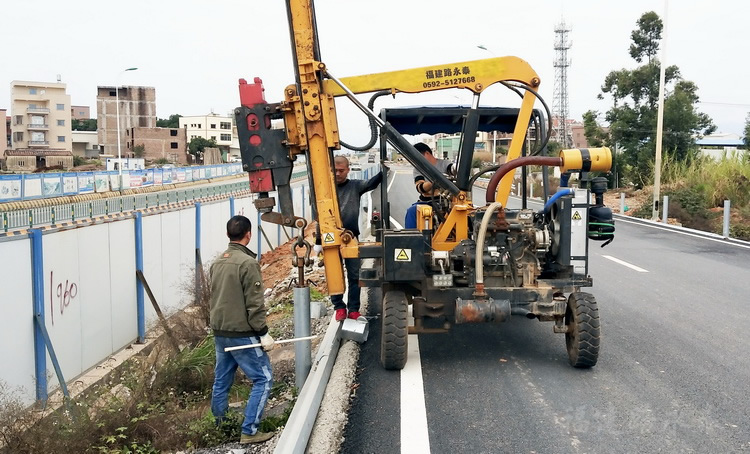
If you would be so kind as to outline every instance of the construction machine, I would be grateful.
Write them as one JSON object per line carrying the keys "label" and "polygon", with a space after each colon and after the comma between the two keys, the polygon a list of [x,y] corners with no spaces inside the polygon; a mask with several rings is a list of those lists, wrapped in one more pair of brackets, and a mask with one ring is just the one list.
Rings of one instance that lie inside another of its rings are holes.
{"label": "construction machine", "polygon": [[[455,324],[508,321],[513,315],[553,322],[553,331],[564,334],[569,360],[574,367],[594,367],[599,355],[600,327],[596,298],[580,290],[593,284],[588,267],[590,241],[611,242],[615,235],[612,214],[602,203],[608,180],[591,172],[608,172],[612,158],[608,148],[564,149],[556,156],[546,156],[552,119],[538,92],[541,79],[526,61],[512,56],[445,64],[367,75],[337,78],[323,61],[318,44],[313,0],[286,0],[296,80],[285,88],[282,102],[266,103],[262,82],[257,76],[252,84],[240,79],[240,105],[235,112],[242,158],[262,221],[303,229],[307,222],[294,214],[290,184],[293,162],[301,155],[305,155],[314,217],[318,224],[329,294],[342,294],[345,289],[342,258],[372,259],[360,269],[360,285],[382,289],[381,328],[381,364],[387,369],[402,369],[406,363],[408,334],[448,332]],[[333,151],[342,147],[336,115],[336,97],[346,97],[368,117],[374,139],[380,138],[380,158],[385,160],[387,143],[391,145],[438,190],[431,203],[417,206],[417,229],[394,229],[390,222],[387,184],[381,185],[381,209],[374,242],[361,242],[341,225],[333,174]],[[519,209],[507,206],[515,170],[539,165],[545,170],[556,166],[562,173],[560,190],[549,195],[549,178],[545,178],[544,206],[537,209],[530,208],[525,192]],[[403,134],[462,133],[454,177],[443,174],[416,150]],[[373,113],[374,100],[383,95],[401,96],[448,89],[468,89],[473,95],[471,106],[386,109]],[[471,174],[477,131],[497,131],[513,133],[505,163]],[[480,94],[497,83],[519,94],[520,107],[479,107]],[[481,177],[488,175],[485,200],[472,201],[472,188]],[[373,94],[367,106],[356,97],[361,94]],[[283,129],[270,126],[273,119],[283,119]],[[576,186],[566,184],[570,175],[578,176]],[[302,235],[292,249],[304,247]],[[545,110],[533,109],[538,100]],[[414,322],[409,324],[409,305]]]}

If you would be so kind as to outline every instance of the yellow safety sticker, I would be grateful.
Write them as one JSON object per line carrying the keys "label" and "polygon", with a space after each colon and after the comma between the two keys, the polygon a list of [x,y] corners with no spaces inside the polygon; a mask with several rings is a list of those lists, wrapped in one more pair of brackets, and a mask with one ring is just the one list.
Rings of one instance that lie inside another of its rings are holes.
{"label": "yellow safety sticker", "polygon": [[580,211],[575,211],[572,217],[572,219],[577,221],[580,220],[581,220],[581,216],[579,212]]}
{"label": "yellow safety sticker", "polygon": [[329,232],[327,233],[325,233],[323,239],[324,243],[334,243],[335,239],[333,234]]}
{"label": "yellow safety sticker", "polygon": [[395,261],[402,261],[407,262],[411,261],[411,249],[398,249],[394,251],[395,253]]}

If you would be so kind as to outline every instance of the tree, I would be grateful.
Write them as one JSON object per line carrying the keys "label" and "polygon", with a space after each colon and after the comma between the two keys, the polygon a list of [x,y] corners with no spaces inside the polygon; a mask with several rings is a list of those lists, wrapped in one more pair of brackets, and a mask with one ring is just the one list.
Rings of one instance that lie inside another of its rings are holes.
{"label": "tree", "polygon": [[746,118],[743,141],[746,149],[750,150],[750,113],[749,113]]}
{"label": "tree", "polygon": [[145,145],[141,144],[137,145],[135,145],[132,150],[133,150],[134,156],[137,158],[141,158],[144,156],[145,152]]}
{"label": "tree", "polygon": [[178,114],[171,114],[168,119],[157,119],[156,126],[166,128],[179,128],[179,120],[182,116]]}
{"label": "tree", "polygon": [[76,131],[97,131],[97,119],[83,119],[85,120],[72,119],[71,124],[71,130]]}
{"label": "tree", "polygon": [[[604,116],[610,127],[609,143],[617,143],[622,151],[621,172],[639,188],[651,179],[655,152],[660,63],[656,56],[663,27],[661,20],[655,12],[646,12],[637,22],[638,28],[631,33],[633,43],[630,47],[630,55],[639,63],[646,59],[646,64],[631,70],[627,69],[614,70],[607,75],[601,88],[602,94],[612,96],[613,106]],[[664,127],[662,139],[663,149],[675,161],[683,161],[697,154],[696,137],[712,133],[716,129],[709,116],[698,111],[696,105],[698,101],[697,86],[692,82],[683,79],[677,66],[672,65],[665,68],[665,102]],[[597,139],[594,128],[592,138]]]}
{"label": "tree", "polygon": [[588,145],[592,147],[600,147],[605,146],[608,142],[608,135],[598,123],[597,120],[599,113],[595,111],[589,110],[583,116],[584,135],[585,135]]}
{"label": "tree", "polygon": [[203,152],[205,148],[210,147],[215,147],[218,145],[214,139],[209,140],[202,137],[194,137],[190,142],[188,146],[188,151],[192,154],[197,157]]}

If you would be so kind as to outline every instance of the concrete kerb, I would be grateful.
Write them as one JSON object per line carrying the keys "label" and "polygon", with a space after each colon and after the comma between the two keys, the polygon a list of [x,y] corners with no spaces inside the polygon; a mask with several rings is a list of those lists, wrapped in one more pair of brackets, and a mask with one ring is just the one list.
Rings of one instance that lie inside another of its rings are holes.
{"label": "concrete kerb", "polygon": [[719,240],[724,241],[742,246],[750,246],[750,241],[746,241],[738,239],[725,237],[714,233],[664,223],[651,220],[613,213],[613,216],[616,221],[622,221],[655,227],[677,232],[689,234],[714,240]]}
{"label": "concrete kerb", "polygon": [[[274,453],[283,454],[292,453],[329,454],[339,451],[348,415],[350,389],[355,379],[356,366],[359,358],[360,346],[356,342],[349,340],[342,341],[340,335],[341,323],[332,318],[323,340],[320,344],[310,372],[284,429],[276,445]],[[370,300],[366,299],[362,302],[361,309],[365,314]]]}
{"label": "concrete kerb", "polygon": [[340,332],[341,323],[332,319],[318,350],[310,372],[276,446],[274,452],[279,454],[296,453],[304,453],[307,446],[326,387],[337,356],[340,344]]}

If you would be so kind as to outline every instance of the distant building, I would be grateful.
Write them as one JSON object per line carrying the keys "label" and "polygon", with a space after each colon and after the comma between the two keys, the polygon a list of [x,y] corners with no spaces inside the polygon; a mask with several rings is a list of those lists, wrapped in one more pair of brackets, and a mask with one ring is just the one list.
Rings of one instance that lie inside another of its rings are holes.
{"label": "distant building", "polygon": [[125,86],[117,88],[111,86],[98,86],[97,91],[97,120],[99,143],[105,155],[117,156],[118,152],[117,121],[117,99],[119,95],[120,143],[122,156],[132,151],[126,147],[132,142],[130,135],[132,128],[156,128],[156,108],[155,87]]}
{"label": "distant building", "polygon": [[3,126],[0,126],[0,140],[3,140],[0,143],[0,150],[4,150],[11,147],[11,117],[7,115],[7,109],[0,109],[0,120]]}
{"label": "distant building", "polygon": [[120,164],[122,165],[122,170],[141,170],[145,168],[145,160],[142,158],[124,158],[120,159],[116,158],[106,158],[106,170],[110,171],[115,170],[119,170]]}
{"label": "distant building", "polygon": [[98,144],[98,135],[97,131],[72,131],[72,141],[73,147],[72,152],[74,156],[84,157],[89,159],[94,158],[100,158],[101,155]]}
{"label": "distant building", "polygon": [[127,156],[134,157],[134,147],[140,145],[144,145],[144,153],[142,157],[147,161],[152,161],[160,159],[166,159],[173,163],[187,164],[187,151],[186,134],[184,129],[172,128],[147,128],[135,127],[128,130]]}
{"label": "distant building", "polygon": [[86,120],[90,119],[90,106],[71,106],[71,118],[77,120]]}
{"label": "distant building", "polygon": [[745,153],[749,152],[745,148],[744,142],[739,135],[730,133],[714,133],[696,141],[696,143],[700,148],[701,154],[708,156],[716,160],[722,159],[726,156],[731,156],[732,154]]}
{"label": "distant building", "polygon": [[223,116],[213,113],[205,116],[188,116],[180,117],[179,122],[179,126],[186,131],[187,140],[188,144],[193,138],[200,137],[209,140],[213,139],[224,155],[228,153],[232,145],[233,133],[233,118],[229,116]]}
{"label": "distant building", "polygon": [[16,149],[14,150],[6,150],[4,154],[5,164],[5,169],[9,171],[26,172],[32,172],[40,168],[60,166],[65,171],[73,166],[73,156],[70,151],[62,149]]}
{"label": "distant building", "polygon": [[16,149],[47,149],[54,148],[72,151],[71,132],[70,97],[66,92],[66,83],[54,83],[19,81],[11,81],[11,148]]}

